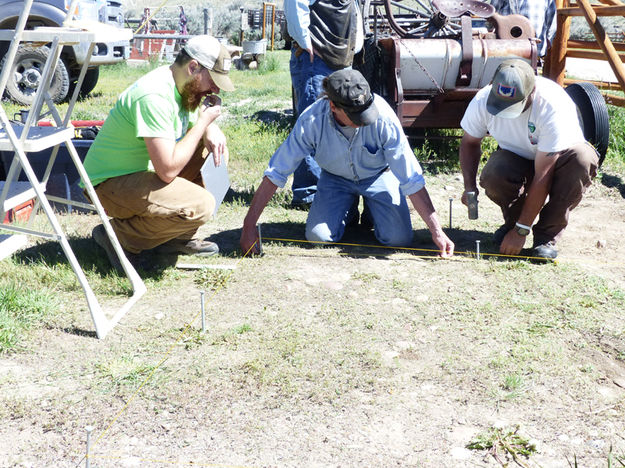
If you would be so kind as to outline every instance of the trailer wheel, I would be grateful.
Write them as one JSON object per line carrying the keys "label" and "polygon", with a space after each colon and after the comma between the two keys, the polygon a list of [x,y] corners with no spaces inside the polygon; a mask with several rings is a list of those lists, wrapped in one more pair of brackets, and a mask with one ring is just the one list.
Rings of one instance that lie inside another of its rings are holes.
{"label": "trailer wheel", "polygon": [[603,97],[597,88],[593,84],[584,82],[570,84],[565,90],[576,104],[578,113],[578,118],[585,137],[596,149],[599,155],[599,167],[602,164],[606,154],[609,142],[609,120],[607,106]]}
{"label": "trailer wheel", "polygon": [[[50,53],[49,47],[38,47],[20,46],[17,51],[15,59],[9,75],[5,93],[12,100],[24,106],[29,106],[34,100],[35,95],[40,84],[42,74],[45,63]],[[56,68],[52,76],[52,84],[49,90],[50,95],[55,103],[61,102],[66,98],[69,88],[69,78],[66,66],[61,59],[56,63]],[[0,64],[0,68],[4,67],[6,60],[6,55]]]}

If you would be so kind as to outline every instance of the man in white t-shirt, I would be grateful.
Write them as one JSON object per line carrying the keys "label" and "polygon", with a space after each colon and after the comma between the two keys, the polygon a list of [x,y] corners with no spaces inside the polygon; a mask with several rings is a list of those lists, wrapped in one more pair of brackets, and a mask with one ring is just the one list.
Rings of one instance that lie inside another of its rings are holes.
{"label": "man in white t-shirt", "polygon": [[467,192],[478,192],[476,180],[481,153],[481,141],[488,133],[497,141],[499,148],[490,156],[480,175],[480,183],[488,197],[501,207],[505,223],[494,233],[494,242],[500,245],[500,254],[517,255],[523,247],[528,234],[533,231],[533,256],[545,258],[557,258],[556,243],[567,225],[570,210],[577,206],[596,173],[598,158],[595,150],[585,139],[579,123],[575,104],[564,90],[556,83],[543,77],[536,77],[531,66],[525,60],[506,60],[497,68],[492,83],[479,91],[470,103],[460,124],[465,132],[460,145],[460,161],[465,190],[461,201],[467,205]]}

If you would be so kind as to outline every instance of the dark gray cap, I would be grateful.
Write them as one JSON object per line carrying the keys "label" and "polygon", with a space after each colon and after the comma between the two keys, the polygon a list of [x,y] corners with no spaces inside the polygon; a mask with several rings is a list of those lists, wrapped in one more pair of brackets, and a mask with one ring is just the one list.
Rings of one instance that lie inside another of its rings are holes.
{"label": "dark gray cap", "polygon": [[501,63],[496,70],[493,78],[491,91],[487,99],[487,109],[489,113],[495,116],[505,118],[517,118],[523,111],[528,99],[535,87],[535,74],[533,68],[525,61],[518,59],[511,59]]}
{"label": "dark gray cap", "polygon": [[328,76],[324,81],[324,89],[328,97],[335,105],[344,110],[346,114],[355,125],[362,126],[369,125],[376,121],[379,114],[377,109],[374,103],[374,99],[368,83],[361,73],[352,69],[344,69],[335,72]]}

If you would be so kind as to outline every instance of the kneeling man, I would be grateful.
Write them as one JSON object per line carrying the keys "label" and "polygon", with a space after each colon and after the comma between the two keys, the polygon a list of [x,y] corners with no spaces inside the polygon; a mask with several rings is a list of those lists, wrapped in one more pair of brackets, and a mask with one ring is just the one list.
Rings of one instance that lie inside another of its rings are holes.
{"label": "kneeling man", "polygon": [[442,257],[453,255],[454,244],[443,231],[426,188],[421,168],[410,147],[397,117],[388,104],[381,97],[371,93],[368,83],[357,70],[339,70],[325,78],[323,84],[325,95],[302,112],[289,136],[272,156],[262,182],[255,194],[245,219],[240,244],[246,253],[257,240],[256,222],[278,187],[284,187],[288,177],[308,155],[313,156],[322,169],[315,198],[309,212],[306,228],[306,238],[311,241],[339,242],[353,212],[352,207],[360,195],[364,197],[374,225],[375,236],[382,245],[407,246],[412,243],[413,234],[409,211],[405,196],[409,197],[413,205],[428,227]]}

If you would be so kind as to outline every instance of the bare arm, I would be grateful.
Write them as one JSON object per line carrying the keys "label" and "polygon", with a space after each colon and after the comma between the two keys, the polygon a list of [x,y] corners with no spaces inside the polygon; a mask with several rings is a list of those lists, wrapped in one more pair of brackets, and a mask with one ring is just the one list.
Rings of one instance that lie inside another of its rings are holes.
{"label": "bare arm", "polygon": [[252,253],[258,253],[258,244],[254,245],[258,241],[258,237],[256,228],[257,222],[267,204],[277,190],[277,186],[266,177],[264,177],[260,185],[256,191],[247,214],[244,220],[242,232],[240,240],[240,246],[245,254],[253,247]]}
{"label": "bare arm", "polygon": [[[518,222],[527,226],[531,226],[544,204],[551,187],[554,168],[560,153],[552,153],[538,152],[534,163],[535,169],[534,177],[528,191]],[[511,255],[515,255],[519,253],[525,244],[526,237],[518,234],[514,228],[505,235],[500,248],[500,253]]]}
{"label": "bare arm", "polygon": [[408,195],[415,209],[427,225],[431,233],[433,240],[440,250],[440,257],[452,257],[454,250],[454,244],[446,235],[443,231],[428,193],[425,187],[410,195]]}
{"label": "bare arm", "polygon": [[192,157],[208,126],[220,115],[221,107],[219,106],[210,107],[202,105],[200,109],[200,115],[196,123],[185,135],[182,139],[177,142],[163,138],[146,137],[144,139],[148,152],[156,173],[163,182],[170,183],[180,172],[186,165]]}
{"label": "bare arm", "polygon": [[459,151],[460,164],[464,182],[464,191],[461,198],[462,203],[467,205],[467,198],[466,193],[471,191],[476,192],[476,196],[479,192],[477,185],[477,172],[481,155],[481,145],[482,139],[471,136],[465,132],[464,136],[462,138]]}

